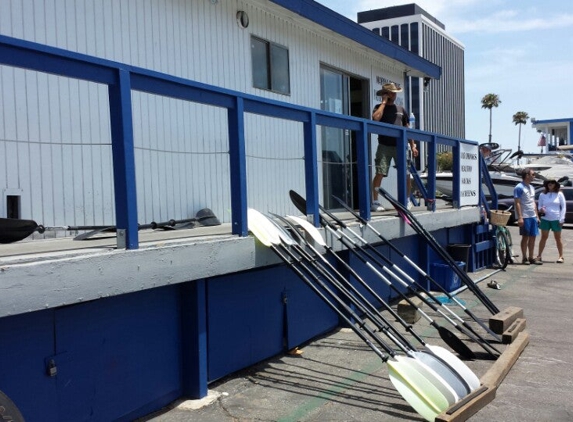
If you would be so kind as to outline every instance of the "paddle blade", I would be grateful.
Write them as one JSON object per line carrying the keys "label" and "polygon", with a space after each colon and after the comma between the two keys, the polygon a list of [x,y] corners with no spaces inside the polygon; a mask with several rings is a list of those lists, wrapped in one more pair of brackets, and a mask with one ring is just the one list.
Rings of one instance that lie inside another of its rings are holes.
{"label": "paddle blade", "polygon": [[205,208],[200,210],[196,213],[196,218],[199,223],[204,226],[212,226],[221,225],[221,223],[214,213],[209,208]]}
{"label": "paddle blade", "polygon": [[423,376],[404,361],[396,361],[391,360],[387,361],[390,379],[395,388],[417,413],[423,417],[428,421],[434,421],[436,417],[449,407],[448,401],[438,389]]}
{"label": "paddle blade", "polygon": [[305,215],[307,214],[306,207],[306,200],[296,192],[294,190],[290,190],[289,193],[291,200],[295,206],[301,213]]}
{"label": "paddle blade", "polygon": [[6,244],[22,240],[32,234],[38,227],[37,222],[30,220],[0,218],[0,243]]}
{"label": "paddle blade", "polygon": [[471,369],[462,361],[456,356],[448,350],[442,347],[433,345],[426,345],[427,348],[436,356],[442,360],[462,377],[469,387],[473,391],[480,387],[481,383],[479,379]]}
{"label": "paddle blade", "polygon": [[448,346],[459,354],[466,359],[475,359],[475,355],[473,351],[461,340],[457,336],[444,327],[440,326],[437,328],[440,336]]}

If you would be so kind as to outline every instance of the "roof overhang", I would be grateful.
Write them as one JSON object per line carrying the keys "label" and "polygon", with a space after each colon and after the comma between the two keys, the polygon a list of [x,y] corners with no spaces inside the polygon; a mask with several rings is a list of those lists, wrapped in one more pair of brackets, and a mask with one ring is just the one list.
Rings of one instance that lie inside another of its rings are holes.
{"label": "roof overhang", "polygon": [[272,2],[312,22],[364,46],[373,51],[401,64],[405,73],[414,77],[427,77],[435,79],[441,79],[441,67],[434,64],[429,61],[382,37],[353,21],[312,0],[269,0]]}

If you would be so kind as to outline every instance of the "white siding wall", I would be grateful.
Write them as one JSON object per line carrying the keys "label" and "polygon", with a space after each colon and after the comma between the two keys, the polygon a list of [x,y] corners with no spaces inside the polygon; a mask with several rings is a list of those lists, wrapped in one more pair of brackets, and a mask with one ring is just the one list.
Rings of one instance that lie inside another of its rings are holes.
{"label": "white siding wall", "polygon": [[[320,109],[320,67],[321,63],[367,79],[380,75],[399,81],[403,75],[380,57],[375,57],[325,32],[313,31],[310,24],[297,22],[280,9],[266,2],[221,0],[215,4],[205,0],[100,0],[96,1],[36,0],[0,0],[0,33],[6,35],[117,61],[235,90]],[[114,213],[108,100],[105,86],[6,67],[0,68],[0,189],[22,189],[22,218],[31,218],[46,225],[112,224]],[[191,217],[202,207],[210,207],[222,221],[230,221],[229,156],[226,110],[134,92],[133,107],[139,223]],[[283,213],[294,212],[288,196],[289,188],[304,192],[304,155],[301,124],[249,115],[246,119],[248,193],[249,206]],[[291,95],[282,95],[252,88],[250,41],[251,34],[287,47],[290,55]],[[246,10],[250,18],[250,27],[240,29],[235,18],[237,10]],[[5,213],[3,197],[0,213]]]}

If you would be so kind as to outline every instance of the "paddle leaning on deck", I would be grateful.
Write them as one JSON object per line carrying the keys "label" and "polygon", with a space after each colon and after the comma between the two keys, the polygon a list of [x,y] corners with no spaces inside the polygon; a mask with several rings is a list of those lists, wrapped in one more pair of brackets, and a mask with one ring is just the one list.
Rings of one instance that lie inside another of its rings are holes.
{"label": "paddle leaning on deck", "polygon": [[420,235],[430,246],[451,268],[468,288],[492,314],[497,314],[500,310],[490,299],[475,283],[467,274],[467,273],[459,268],[457,264],[447,251],[441,246],[428,230],[426,230],[410,211],[385,190],[382,188],[378,188],[379,193],[383,195],[395,208],[402,219]]}
{"label": "paddle leaning on deck", "polygon": [[[22,240],[29,236],[35,232],[42,234],[48,231],[90,231],[74,237],[74,240],[84,240],[96,234],[104,232],[116,232],[117,226],[56,226],[52,227],[40,225],[31,220],[0,218],[0,243],[7,244]],[[150,229],[162,229],[167,230],[176,229],[178,225],[185,225],[185,227],[193,227],[193,223],[199,223],[205,226],[213,226],[221,224],[217,217],[213,213],[210,209],[206,208],[198,211],[195,217],[189,219],[177,220],[171,220],[163,222],[152,222],[147,224],[139,225],[137,230]]]}
{"label": "paddle leaning on deck", "polygon": [[[338,290],[361,312],[367,316],[369,320],[404,352],[408,355],[417,359],[429,366],[437,372],[453,387],[461,398],[481,385],[476,375],[458,358],[443,347],[426,344],[408,325],[408,331],[416,337],[425,348],[425,350],[418,350],[393,326],[384,317],[376,307],[311,244],[296,229],[295,224],[299,225],[314,239],[319,238],[318,244],[328,249],[317,229],[305,220],[297,217],[290,216],[286,219],[275,215],[291,229],[291,233],[297,238],[300,245],[295,242],[289,233],[275,222],[271,220],[280,230],[281,240],[288,245],[292,245],[298,251],[299,255],[304,255],[308,262],[317,267],[321,266],[327,271],[329,282],[334,275],[333,286]],[[403,324],[407,325],[399,315],[381,298],[370,287],[350,266],[338,257],[341,265],[386,309]],[[474,355],[462,342],[461,344],[464,348]],[[311,252],[306,253],[304,246]]]}
{"label": "paddle leaning on deck", "polygon": [[[320,211],[319,215],[321,224],[341,242],[352,253],[368,267],[379,279],[385,283],[400,296],[401,296],[427,320],[432,327],[436,328],[444,341],[449,345],[448,338],[452,341],[459,340],[456,336],[444,327],[440,325],[426,314],[418,307],[399,289],[395,286],[374,267],[373,263],[386,271],[386,267],[360,245],[353,240],[343,231],[338,229],[334,224],[324,217],[324,212],[328,212],[321,206],[319,206]],[[484,349],[492,358],[497,358],[500,352],[488,343],[488,341],[471,329],[469,330],[463,326],[457,323],[442,312],[431,302],[424,297],[420,296],[423,301],[435,311],[445,318],[447,322],[454,326],[454,327]],[[289,193],[293,204],[304,214],[306,214],[306,201],[297,193],[291,190]],[[365,246],[376,253],[380,253],[371,245],[367,242]],[[438,301],[438,306],[443,307],[442,303]],[[456,319],[461,319],[456,315]]]}
{"label": "paddle leaning on deck", "polygon": [[[497,341],[501,342],[501,338],[495,333],[479,318],[469,309],[445,288],[435,280],[426,272],[421,268],[384,236],[371,224],[358,213],[350,207],[341,199],[333,195],[333,198],[337,200],[343,208],[349,212],[362,224],[369,228],[375,234],[389,247],[403,259],[422,276],[431,283],[433,287],[437,289],[444,294],[485,330]],[[399,268],[396,264],[392,264],[393,269],[394,268],[407,279],[418,286],[421,285],[416,282]],[[332,215],[333,219],[343,228],[347,228],[346,224]],[[427,295],[437,302],[437,300],[432,294]]]}
{"label": "paddle leaning on deck", "polygon": [[[375,346],[372,342],[362,331],[367,332],[371,337],[376,335],[364,323],[360,324],[360,329],[351,321],[349,317],[338,308],[323,292],[327,292],[333,299],[337,297],[314,273],[307,271],[303,272],[295,263],[300,264],[300,260],[283,245],[277,232],[273,225],[261,214],[249,208],[248,215],[248,223],[249,229],[262,244],[272,249],[323,301],[345,321],[348,325],[388,366],[390,380],[400,394],[416,411],[428,421],[432,421],[451,405],[443,392],[448,389],[443,380],[438,377],[424,365],[409,357],[399,356],[393,353],[385,354]],[[340,306],[357,321],[361,321],[347,305],[339,302]]]}

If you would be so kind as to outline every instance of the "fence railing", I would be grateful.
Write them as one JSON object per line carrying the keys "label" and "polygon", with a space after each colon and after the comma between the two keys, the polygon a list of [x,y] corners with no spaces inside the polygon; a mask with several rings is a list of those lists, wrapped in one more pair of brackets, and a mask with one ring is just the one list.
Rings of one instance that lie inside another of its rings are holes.
{"label": "fence railing", "polygon": [[[304,128],[305,177],[307,212],[318,226],[319,193],[318,178],[317,126],[325,126],[354,131],[356,135],[358,176],[356,182],[358,191],[360,214],[370,220],[370,188],[369,155],[370,135],[377,134],[396,137],[398,141],[397,165],[398,181],[398,200],[405,205],[407,198],[407,164],[406,147],[408,138],[425,143],[428,157],[427,182],[430,204],[435,199],[436,183],[436,158],[437,145],[446,145],[452,147],[455,170],[459,167],[460,144],[473,142],[422,131],[404,128],[373,121],[290,104],[230,90],[154,71],[10,37],[0,36],[0,64],[104,84],[108,86],[115,195],[116,225],[118,232],[118,247],[137,249],[139,245],[131,91],[139,91],[227,109],[228,120],[232,225],[232,234],[247,236],[247,195],[245,141],[245,113],[250,113],[300,122]],[[453,170],[453,206],[460,203],[460,173]]]}

